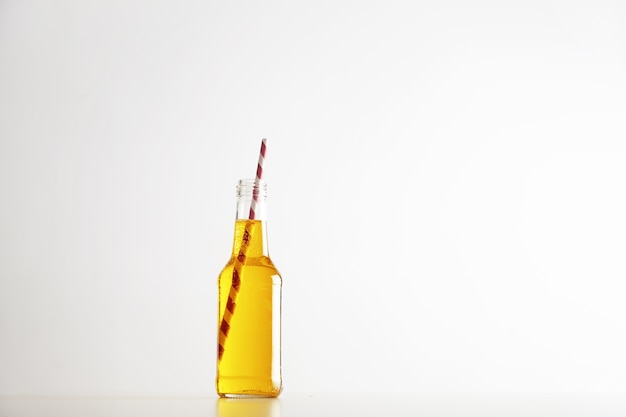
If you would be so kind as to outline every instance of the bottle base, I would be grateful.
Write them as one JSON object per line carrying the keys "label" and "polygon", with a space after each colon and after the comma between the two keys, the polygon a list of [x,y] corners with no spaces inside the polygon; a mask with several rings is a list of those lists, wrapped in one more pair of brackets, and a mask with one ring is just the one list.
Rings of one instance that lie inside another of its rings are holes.
{"label": "bottle base", "polygon": [[229,377],[221,375],[216,378],[216,391],[218,395],[223,398],[275,398],[279,396],[283,389],[281,379],[277,380],[265,377]]}
{"label": "bottle base", "polygon": [[270,393],[248,394],[229,394],[221,393],[218,395],[222,398],[233,399],[248,399],[271,398],[277,398],[280,394],[280,392],[276,393]]}

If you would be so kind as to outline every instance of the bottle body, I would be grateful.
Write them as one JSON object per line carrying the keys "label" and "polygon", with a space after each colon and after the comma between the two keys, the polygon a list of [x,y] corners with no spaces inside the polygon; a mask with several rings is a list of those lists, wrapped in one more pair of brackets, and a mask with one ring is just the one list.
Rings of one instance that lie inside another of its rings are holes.
{"label": "bottle body", "polygon": [[282,389],[281,362],[281,320],[282,278],[269,257],[264,219],[244,219],[239,216],[235,222],[235,236],[231,258],[220,274],[218,280],[218,350],[216,387],[218,395],[225,397],[277,397]]}

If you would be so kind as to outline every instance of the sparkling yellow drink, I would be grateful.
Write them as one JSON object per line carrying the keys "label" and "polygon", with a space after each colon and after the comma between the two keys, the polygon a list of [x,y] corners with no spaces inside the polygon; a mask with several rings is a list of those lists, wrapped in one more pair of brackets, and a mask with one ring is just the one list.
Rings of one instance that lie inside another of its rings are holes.
{"label": "sparkling yellow drink", "polygon": [[[233,253],[231,258],[220,274],[218,281],[219,293],[219,315],[218,326],[219,340],[216,384],[218,395],[229,397],[255,396],[276,397],[280,394],[282,388],[280,348],[281,328],[280,317],[282,280],[277,270],[268,256],[264,226],[264,220],[236,220]],[[237,270],[237,277],[233,276],[233,269]]]}

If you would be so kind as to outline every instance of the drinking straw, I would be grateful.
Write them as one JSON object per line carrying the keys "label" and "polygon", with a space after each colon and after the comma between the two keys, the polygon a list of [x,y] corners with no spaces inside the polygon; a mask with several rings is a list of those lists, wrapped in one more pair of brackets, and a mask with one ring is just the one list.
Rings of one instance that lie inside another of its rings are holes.
{"label": "drinking straw", "polygon": [[262,176],[263,172],[263,167],[266,149],[266,140],[265,137],[262,141],[257,166],[255,182],[253,192],[253,198],[251,202],[250,210],[249,215],[249,219],[251,220],[255,219],[255,215],[256,205],[258,202],[258,190]]}
{"label": "drinking straw", "polygon": [[248,219],[246,223],[239,252],[237,256],[234,260],[231,287],[229,293],[228,300],[223,313],[219,331],[218,359],[221,361],[224,351],[225,342],[229,332],[231,320],[235,310],[237,297],[241,282],[242,267],[246,258],[246,253],[252,236],[251,233],[252,224],[256,214],[256,205],[258,202],[258,191],[263,171],[263,166],[266,149],[266,138],[262,139],[260,152],[258,160],[252,199]]}

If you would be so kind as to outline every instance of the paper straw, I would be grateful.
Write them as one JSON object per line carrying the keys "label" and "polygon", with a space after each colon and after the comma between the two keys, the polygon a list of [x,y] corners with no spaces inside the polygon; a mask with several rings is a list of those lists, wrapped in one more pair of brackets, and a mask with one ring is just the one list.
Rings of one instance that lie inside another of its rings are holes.
{"label": "paper straw", "polygon": [[[235,310],[237,297],[241,282],[242,268],[246,258],[247,249],[250,243],[252,222],[247,220],[245,227],[239,252],[233,263],[233,268],[232,281],[227,302],[222,317],[219,330],[218,359],[221,361],[224,351],[225,342],[229,332],[231,320]],[[266,149],[266,140],[265,137],[262,141],[257,167],[255,180],[249,215],[249,220],[255,220],[256,211],[256,205],[258,201],[258,190],[263,172],[263,166]]]}
{"label": "paper straw", "polygon": [[262,139],[262,140],[257,167],[254,187],[253,192],[253,198],[251,202],[250,210],[249,215],[249,219],[251,220],[255,219],[256,212],[256,206],[258,202],[258,190],[262,176],[263,172],[263,167],[266,149],[266,138]]}

